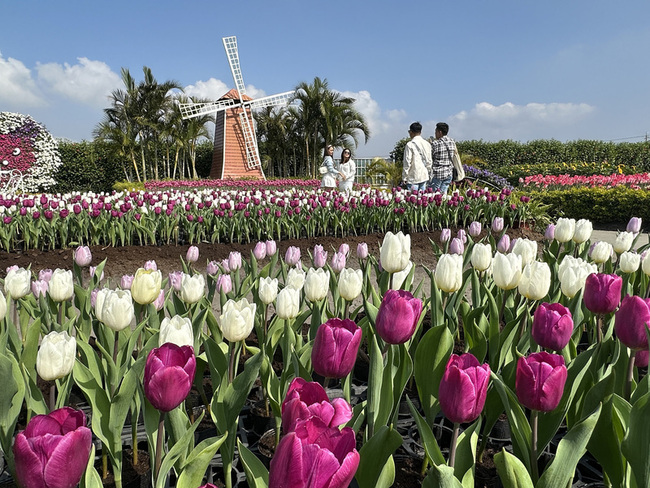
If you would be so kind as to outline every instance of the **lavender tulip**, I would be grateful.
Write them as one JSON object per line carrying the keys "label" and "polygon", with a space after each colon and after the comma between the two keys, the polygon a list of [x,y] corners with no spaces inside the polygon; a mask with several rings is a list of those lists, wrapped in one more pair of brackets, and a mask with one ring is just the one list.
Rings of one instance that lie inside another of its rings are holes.
{"label": "lavender tulip", "polygon": [[199,257],[199,250],[197,246],[190,246],[187,251],[186,256],[186,261],[190,263],[193,263],[197,261]]}
{"label": "lavender tulip", "polygon": [[232,290],[232,280],[229,274],[223,274],[218,276],[216,283],[217,290],[226,294],[230,293]]}
{"label": "lavender tulip", "polygon": [[488,363],[481,365],[474,355],[468,353],[460,356],[452,354],[448,362],[439,386],[439,399],[441,408],[445,416],[454,423],[460,423],[473,422],[481,413],[485,403],[490,376],[490,368]]}
{"label": "lavender tulip", "polygon": [[518,360],[516,374],[516,393],[520,403],[530,409],[545,412],[553,411],[558,405],[562,397],[567,377],[567,369],[562,356],[545,352],[532,353],[527,357],[522,357]]}
{"label": "lavender tulip", "polygon": [[334,253],[334,254],[332,258],[332,262],[331,266],[333,271],[337,274],[341,272],[341,270],[345,268],[346,263],[346,259],[345,254],[338,252]]}
{"label": "lavender tulip", "polygon": [[266,255],[268,256],[272,256],[276,254],[277,250],[277,245],[275,241],[273,240],[267,240],[265,244],[266,244]]}
{"label": "lavender tulip", "polygon": [[181,404],[189,394],[194,378],[196,367],[196,361],[192,346],[178,346],[172,343],[166,343],[161,346],[150,351],[146,361],[143,384],[145,396],[154,407],[162,412],[169,412]]}
{"label": "lavender tulip", "polygon": [[134,277],[134,275],[132,275],[126,274],[121,277],[120,283],[120,287],[124,290],[130,290]]}
{"label": "lavender tulip", "polygon": [[338,252],[342,254],[346,257],[349,255],[350,249],[349,245],[346,243],[342,243],[339,247]]}
{"label": "lavender tulip", "polygon": [[366,259],[368,256],[368,247],[367,243],[359,243],[357,246],[357,257],[360,259]]}
{"label": "lavender tulip", "polygon": [[536,343],[544,348],[560,351],[567,345],[573,332],[573,319],[569,309],[558,303],[549,304],[544,302],[538,306],[534,314],[532,328],[532,336]]}
{"label": "lavender tulip", "polygon": [[615,311],[621,301],[622,278],[614,274],[598,274],[594,273],[587,277],[585,282],[583,299],[586,307],[592,312],[596,314],[607,314]]}
{"label": "lavender tulip", "polygon": [[470,223],[469,230],[469,235],[473,237],[476,237],[480,235],[482,231],[482,225],[479,221],[474,221]]}
{"label": "lavender tulip", "polygon": [[491,228],[492,232],[499,233],[503,231],[504,225],[504,221],[503,217],[494,217],[492,221]]}
{"label": "lavender tulip", "polygon": [[90,265],[92,261],[92,254],[88,246],[80,246],[75,249],[74,254],[74,261],[78,266],[83,267]]}
{"label": "lavender tulip", "polygon": [[343,378],[351,372],[357,359],[357,355],[362,336],[362,329],[349,319],[342,320],[337,318],[333,318],[319,326],[314,343],[311,356],[314,371],[322,376],[330,378]]}
{"label": "lavender tulip", "polygon": [[497,245],[497,250],[501,253],[505,254],[509,252],[511,243],[511,241],[510,237],[506,234],[504,234],[498,242]]}
{"label": "lavender tulip", "polygon": [[326,265],[328,252],[324,250],[322,245],[318,244],[314,248],[313,260],[315,268],[322,268]]}
{"label": "lavender tulip", "polygon": [[450,241],[451,237],[451,230],[447,228],[445,228],[441,230],[440,238],[440,242],[443,243]]}
{"label": "lavender tulip", "polygon": [[449,249],[450,254],[463,255],[464,251],[464,246],[463,242],[460,238],[456,237],[451,240],[451,243]]}
{"label": "lavender tulip", "polygon": [[219,272],[219,265],[216,260],[215,262],[214,260],[208,263],[206,267],[206,273],[210,276],[214,276],[218,274]]}
{"label": "lavender tulip", "polygon": [[257,261],[264,259],[266,257],[267,251],[266,244],[262,242],[258,242],[255,246],[253,251],[253,255]]}
{"label": "lavender tulip", "polygon": [[384,341],[390,344],[402,344],[409,340],[414,333],[422,311],[423,304],[421,300],[413,297],[410,292],[403,290],[388,290],[385,294],[377,314],[376,321],[376,332]]}
{"label": "lavender tulip", "polygon": [[242,265],[242,258],[241,253],[240,253],[236,251],[232,251],[229,253],[228,262],[228,266],[230,271],[235,271],[240,269]]}
{"label": "lavender tulip", "polygon": [[293,266],[297,265],[300,261],[301,253],[300,248],[293,246],[289,246],[285,254],[285,261],[289,266]]}
{"label": "lavender tulip", "polygon": [[638,234],[640,232],[642,225],[642,219],[638,217],[632,217],[629,221],[626,228],[626,231],[634,234]]}
{"label": "lavender tulip", "polygon": [[546,229],[544,235],[546,240],[552,241],[555,237],[555,225],[553,224],[549,224]]}
{"label": "lavender tulip", "polygon": [[168,276],[170,285],[173,290],[180,293],[183,274],[183,272],[181,271],[174,271],[168,274]]}
{"label": "lavender tulip", "polygon": [[31,283],[31,291],[37,299],[40,295],[45,296],[48,290],[48,282],[45,280],[36,280]]}

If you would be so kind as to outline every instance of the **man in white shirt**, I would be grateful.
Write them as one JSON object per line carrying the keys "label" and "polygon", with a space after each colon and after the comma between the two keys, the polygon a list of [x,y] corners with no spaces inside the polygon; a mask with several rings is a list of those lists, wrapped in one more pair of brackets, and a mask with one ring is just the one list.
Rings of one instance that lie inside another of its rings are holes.
{"label": "man in white shirt", "polygon": [[409,187],[412,192],[425,191],[432,166],[431,146],[430,143],[421,137],[422,126],[418,121],[411,124],[408,132],[411,139],[405,146],[403,164],[402,181]]}

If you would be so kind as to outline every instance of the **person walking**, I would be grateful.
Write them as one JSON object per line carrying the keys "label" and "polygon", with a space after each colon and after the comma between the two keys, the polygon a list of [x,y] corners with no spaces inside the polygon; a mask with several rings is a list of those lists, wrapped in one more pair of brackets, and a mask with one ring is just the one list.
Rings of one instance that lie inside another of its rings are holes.
{"label": "person walking", "polygon": [[446,194],[452,179],[453,172],[452,157],[453,153],[457,150],[455,141],[448,136],[449,127],[448,123],[440,122],[436,124],[435,138],[432,142],[432,161],[431,178],[428,186],[435,192],[439,192]]}
{"label": "person walking", "polygon": [[343,192],[344,191],[348,192],[352,190],[353,185],[356,173],[356,168],[354,160],[351,157],[351,151],[348,149],[344,149],[341,155],[341,159],[339,165],[339,172],[343,175],[339,181],[339,191]]}
{"label": "person walking", "polygon": [[402,180],[412,192],[425,191],[432,165],[432,161],[431,157],[432,153],[431,144],[421,137],[422,126],[419,122],[415,122],[410,125],[408,132],[411,140],[405,145],[403,165]]}

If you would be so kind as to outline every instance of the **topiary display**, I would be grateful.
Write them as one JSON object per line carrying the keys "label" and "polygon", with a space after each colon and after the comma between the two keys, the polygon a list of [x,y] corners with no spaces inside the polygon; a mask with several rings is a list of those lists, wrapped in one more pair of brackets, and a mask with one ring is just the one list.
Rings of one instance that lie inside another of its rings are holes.
{"label": "topiary display", "polygon": [[20,186],[23,191],[29,192],[48,189],[56,183],[53,177],[61,163],[57,143],[44,126],[32,119],[29,115],[7,112],[0,112],[0,188],[6,184],[12,172],[19,171],[22,176],[22,182]]}

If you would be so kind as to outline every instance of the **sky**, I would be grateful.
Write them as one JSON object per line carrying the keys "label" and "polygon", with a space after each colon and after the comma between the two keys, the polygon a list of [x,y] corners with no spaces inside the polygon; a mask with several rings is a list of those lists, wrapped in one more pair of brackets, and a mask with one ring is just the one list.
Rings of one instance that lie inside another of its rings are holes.
{"label": "sky", "polygon": [[616,3],[594,0],[433,0],[413,3],[383,0],[315,2],[311,0],[169,1],[114,0],[110,2],[19,0],[0,0],[0,110],[28,114],[47,127],[54,137],[75,141],[92,140],[92,131],[102,119],[111,91],[122,88],[121,70],[126,68],[139,83],[146,65],[159,82],[176,80],[188,95],[216,99],[234,86],[221,38],[236,35],[246,92],[254,98],[292,90],[300,83],[326,78],[330,88],[356,99],[355,106],[365,116],[372,134],[367,143],[361,138],[353,154],[357,157],[387,156],[414,120],[423,123],[423,136],[433,135],[436,122],[447,121],[452,139],[495,141],[509,139],[523,142],[539,139],[573,140],[590,139],[623,142],[642,142],[650,132],[650,1],[626,0]]}

